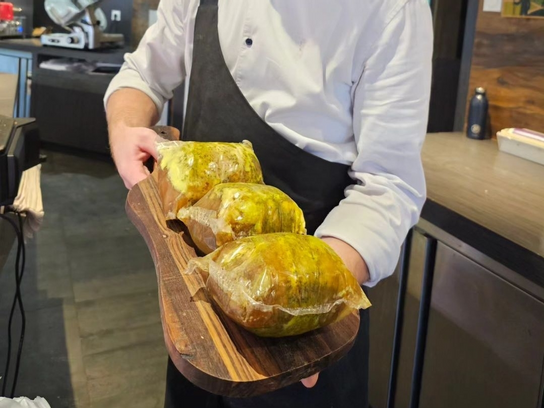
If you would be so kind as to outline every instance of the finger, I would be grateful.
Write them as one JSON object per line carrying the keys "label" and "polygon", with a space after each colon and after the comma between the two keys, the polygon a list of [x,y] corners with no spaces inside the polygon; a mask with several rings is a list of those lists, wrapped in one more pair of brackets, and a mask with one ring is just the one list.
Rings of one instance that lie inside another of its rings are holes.
{"label": "finger", "polygon": [[319,374],[320,373],[316,374],[315,374],[310,377],[301,380],[301,383],[307,388],[311,388],[315,386],[318,380]]}
{"label": "finger", "polygon": [[149,173],[144,166],[141,165],[135,168],[128,171],[120,172],[122,178],[124,182],[127,189],[131,189],[134,185],[147,178]]}
{"label": "finger", "polygon": [[150,131],[152,133],[147,133],[143,134],[141,138],[140,137],[139,147],[141,150],[147,153],[152,156],[156,161],[157,159],[157,154],[156,143],[155,143],[157,135],[154,132]]}

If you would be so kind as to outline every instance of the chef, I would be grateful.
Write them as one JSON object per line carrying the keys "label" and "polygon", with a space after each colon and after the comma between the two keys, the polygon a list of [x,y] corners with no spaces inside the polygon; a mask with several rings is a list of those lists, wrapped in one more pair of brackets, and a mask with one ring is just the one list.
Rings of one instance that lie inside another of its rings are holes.
{"label": "chef", "polygon": [[[182,140],[239,142],[249,139],[261,163],[265,182],[281,189],[293,198],[304,211],[309,233],[321,238],[335,250],[361,284],[371,287],[392,273],[396,265],[401,245],[411,227],[417,222],[425,197],[425,184],[420,152],[426,131],[431,78],[432,34],[431,13],[426,0],[163,0],[159,4],[157,22],[148,29],[135,52],[126,55],[122,70],[112,81],[105,97],[111,149],[119,173],[128,189],[148,176],[145,160],[157,155],[154,143],[156,134],[148,128],[157,122],[164,104],[186,77],[189,84]],[[166,408],[254,407],[259,408],[347,408],[368,406],[369,317],[367,311],[362,311],[360,330],[354,346],[342,360],[320,374],[279,390],[248,399],[222,398],[195,387],[181,375],[170,360],[167,371]]]}

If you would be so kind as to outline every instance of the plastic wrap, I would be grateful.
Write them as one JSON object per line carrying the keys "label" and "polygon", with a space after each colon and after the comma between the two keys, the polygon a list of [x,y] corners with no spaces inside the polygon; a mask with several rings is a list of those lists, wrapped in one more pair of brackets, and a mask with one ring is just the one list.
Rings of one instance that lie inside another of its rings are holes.
{"label": "plastic wrap", "polygon": [[182,208],[178,213],[177,217],[186,224],[194,242],[201,251],[207,254],[228,242],[244,237],[262,234],[280,232],[288,232],[300,234],[305,234],[305,224],[303,212],[291,198],[280,190],[274,187],[261,184],[247,183],[227,183],[217,185],[192,207]]}
{"label": "plastic wrap", "polygon": [[217,184],[231,182],[238,182],[263,183],[263,179],[260,165],[250,142],[246,141],[241,143],[197,142],[169,141],[157,143],[158,158],[157,179],[159,191],[163,206],[164,213],[167,219],[175,219],[179,209],[194,204]]}
{"label": "plastic wrap", "polygon": [[258,335],[266,337],[278,337],[295,335],[319,328],[340,320],[356,309],[369,307],[370,303],[356,280],[336,253],[324,242],[317,237],[287,233],[276,233],[243,238],[226,244],[205,257],[192,259],[189,263],[187,273],[200,273],[204,278],[209,295],[227,316],[246,329]]}

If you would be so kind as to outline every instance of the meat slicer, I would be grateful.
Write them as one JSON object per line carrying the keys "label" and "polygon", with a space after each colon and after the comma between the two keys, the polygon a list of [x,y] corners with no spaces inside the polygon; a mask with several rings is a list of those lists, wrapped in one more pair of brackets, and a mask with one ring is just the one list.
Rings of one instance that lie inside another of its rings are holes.
{"label": "meat slicer", "polygon": [[80,49],[96,49],[108,47],[123,46],[125,37],[121,34],[106,34],[104,32],[107,27],[107,19],[104,13],[98,6],[103,0],[46,0],[44,5],[47,12],[50,17],[54,22],[68,31],[67,33],[57,33],[45,34],[41,36],[42,45],[61,47]]}

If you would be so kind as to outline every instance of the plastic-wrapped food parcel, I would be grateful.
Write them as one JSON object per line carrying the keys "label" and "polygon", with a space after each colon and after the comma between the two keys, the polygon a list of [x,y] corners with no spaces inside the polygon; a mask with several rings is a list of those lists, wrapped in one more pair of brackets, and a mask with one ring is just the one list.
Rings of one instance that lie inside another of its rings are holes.
{"label": "plastic-wrapped food parcel", "polygon": [[320,239],[311,236],[288,233],[275,233],[244,238],[225,244],[207,256],[191,260],[186,273],[200,273],[204,278],[209,295],[227,316],[246,329],[258,335],[268,337],[277,337],[301,334],[322,327],[340,320],[355,310],[368,308],[371,304],[356,280],[333,249]]}
{"label": "plastic-wrapped food parcel", "polygon": [[216,304],[234,321],[257,335],[272,337],[295,335],[319,328],[340,320],[354,310],[370,307],[370,303],[358,283],[336,253],[326,243],[312,236],[305,236],[303,212],[290,198],[279,190],[263,184],[261,169],[250,143],[165,142],[158,144],[159,159],[157,180],[165,214],[168,219],[178,216],[188,225],[193,239],[204,252],[215,251],[202,258],[190,260],[188,272],[198,272],[204,277],[209,294]]}
{"label": "plastic-wrapped food parcel", "polygon": [[159,157],[157,169],[157,181],[164,212],[166,219],[175,219],[179,209],[192,205],[199,200],[216,185],[230,182],[263,183],[261,168],[250,142],[246,141],[242,143],[212,143],[198,142],[167,141],[156,144]]}
{"label": "plastic-wrapped food parcel", "polygon": [[217,185],[193,206],[181,209],[178,213],[178,218],[186,224],[194,242],[199,249],[206,254],[229,242],[243,237],[278,232],[289,232],[301,234],[305,234],[305,224],[303,212],[291,198],[280,190],[274,187],[261,184],[247,183],[227,183]]}

